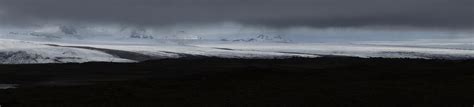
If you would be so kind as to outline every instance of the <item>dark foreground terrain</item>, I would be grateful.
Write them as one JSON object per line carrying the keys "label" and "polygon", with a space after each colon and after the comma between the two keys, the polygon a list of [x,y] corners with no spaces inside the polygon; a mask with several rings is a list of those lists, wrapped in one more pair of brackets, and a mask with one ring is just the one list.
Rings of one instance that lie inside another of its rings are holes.
{"label": "dark foreground terrain", "polygon": [[450,107],[471,107],[474,103],[474,60],[460,60],[454,61],[442,60],[400,59],[369,59],[335,57],[329,58],[303,59],[299,58],[287,59],[257,60],[205,58],[197,59],[174,59],[151,61],[139,63],[101,63],[67,64],[10,65],[0,65],[0,84],[19,84],[19,88],[0,90],[0,101],[1,107],[53,107],[57,106],[66,107],[89,107],[93,106],[106,107],[138,107],[145,106],[149,107],[164,106],[214,106],[218,107],[229,106],[319,106],[330,106],[365,107],[369,106],[386,107],[398,106],[403,107],[443,106]]}

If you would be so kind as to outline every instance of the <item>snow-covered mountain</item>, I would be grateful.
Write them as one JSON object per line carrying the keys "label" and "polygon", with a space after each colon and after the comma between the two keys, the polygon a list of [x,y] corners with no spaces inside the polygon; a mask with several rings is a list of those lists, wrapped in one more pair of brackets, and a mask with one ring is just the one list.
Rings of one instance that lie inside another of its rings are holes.
{"label": "snow-covered mountain", "polygon": [[149,44],[138,44],[106,42],[74,43],[39,41],[11,40],[7,39],[0,39],[0,63],[7,64],[34,63],[50,63],[89,62],[93,61],[106,62],[133,62],[157,59],[170,58],[214,57],[229,58],[277,58],[300,57],[306,57],[310,58],[314,57],[335,56],[347,56],[369,58],[373,57],[396,58],[412,58],[435,59],[474,59],[474,50],[464,49],[431,48],[427,47],[395,46],[363,44],[344,44],[322,43],[279,43],[257,42],[234,42],[230,43],[214,42],[197,42],[185,45],[161,43]]}
{"label": "snow-covered mountain", "polygon": [[337,43],[333,42],[324,43],[320,42],[301,42],[292,40],[287,34],[279,32],[265,31],[255,31],[249,32],[233,31],[227,31],[223,33],[218,31],[199,33],[200,30],[185,29],[181,30],[173,30],[167,29],[161,30],[146,28],[123,26],[98,26],[45,25],[38,27],[27,28],[21,29],[0,29],[0,63],[8,64],[31,63],[49,63],[88,62],[94,61],[107,62],[134,62],[148,60],[168,58],[203,57],[240,58],[277,58],[300,57],[347,56],[369,58],[373,57],[396,58],[451,59],[474,59],[474,48],[473,39],[466,38],[460,39],[438,40],[394,41],[384,41],[380,42],[374,41],[364,41]]}
{"label": "snow-covered mountain", "polygon": [[178,41],[182,45],[184,41],[210,41],[233,42],[291,42],[290,38],[286,38],[286,35],[273,32],[261,31],[240,31],[219,33],[218,31],[209,31],[217,33],[205,33],[188,28],[178,29],[166,29],[145,27],[127,26],[102,26],[80,25],[62,25],[59,24],[55,25],[42,25],[37,27],[6,29],[0,29],[0,38],[22,39],[39,40],[37,39],[46,40],[61,40],[65,39],[70,40],[97,40],[120,41],[145,41],[158,42],[163,40],[174,41]]}
{"label": "snow-covered mountain", "polygon": [[99,51],[84,49],[73,48],[61,47],[50,46],[48,45],[30,42],[18,40],[12,40],[0,39],[0,63],[12,64],[35,63],[56,63],[79,62],[89,62],[93,61],[108,62],[133,62],[133,60],[124,59],[115,57],[112,55],[104,53]]}
{"label": "snow-covered mountain", "polygon": [[229,42],[272,42],[287,43],[292,41],[290,40],[289,40],[280,35],[273,35],[263,34],[259,34],[254,37],[244,38],[231,39],[225,38],[220,39],[220,41]]}

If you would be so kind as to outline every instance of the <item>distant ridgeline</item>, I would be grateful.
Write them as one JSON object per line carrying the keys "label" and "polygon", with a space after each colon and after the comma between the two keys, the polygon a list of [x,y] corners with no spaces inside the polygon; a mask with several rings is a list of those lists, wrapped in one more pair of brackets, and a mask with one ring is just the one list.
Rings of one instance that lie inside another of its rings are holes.
{"label": "distant ridgeline", "polygon": [[130,27],[126,26],[122,27],[108,27],[86,26],[62,25],[55,25],[53,26],[45,26],[37,27],[26,29],[16,29],[5,32],[4,31],[2,35],[13,37],[22,37],[20,36],[30,37],[32,36],[37,38],[52,39],[61,39],[65,38],[76,39],[82,39],[86,40],[91,38],[114,39],[121,39],[125,40],[129,39],[136,40],[206,40],[226,42],[283,42],[281,43],[292,42],[282,34],[274,33],[270,33],[262,31],[260,32],[258,31],[250,33],[248,32],[226,32],[222,34],[213,35],[201,34],[183,29],[174,30],[156,31],[161,29],[152,29],[136,27]]}
{"label": "distant ridgeline", "polygon": [[247,38],[231,39],[225,39],[227,38],[220,39],[220,41],[224,41],[239,42],[260,42],[258,41],[265,42],[291,42],[291,41],[284,38],[283,36],[279,35],[272,35],[260,34],[256,35],[258,36]]}

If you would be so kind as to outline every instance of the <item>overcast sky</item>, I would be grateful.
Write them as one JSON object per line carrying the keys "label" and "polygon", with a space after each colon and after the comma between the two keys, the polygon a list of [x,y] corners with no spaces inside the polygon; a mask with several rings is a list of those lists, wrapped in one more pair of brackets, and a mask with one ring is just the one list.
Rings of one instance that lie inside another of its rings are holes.
{"label": "overcast sky", "polygon": [[228,22],[234,22],[253,25],[260,25],[272,27],[306,26],[317,27],[346,27],[369,26],[408,26],[417,27],[470,28],[474,28],[474,0],[0,0],[0,22],[12,24],[24,24],[37,22],[56,21],[70,22],[113,23],[144,25],[161,25],[183,23],[205,23]]}

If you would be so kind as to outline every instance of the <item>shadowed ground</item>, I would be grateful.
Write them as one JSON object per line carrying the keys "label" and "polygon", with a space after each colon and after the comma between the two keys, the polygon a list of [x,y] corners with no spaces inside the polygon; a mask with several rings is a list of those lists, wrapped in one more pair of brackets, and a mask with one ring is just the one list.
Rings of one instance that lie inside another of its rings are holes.
{"label": "shadowed ground", "polygon": [[208,58],[186,59],[168,59],[135,63],[96,63],[74,64],[45,64],[23,65],[0,65],[0,84],[19,84],[19,88],[14,89],[0,90],[0,103],[6,107],[55,106],[112,106],[117,107],[140,106],[182,106],[186,105],[223,106],[229,105],[254,106],[272,106],[277,105],[298,106],[302,105],[311,106],[386,106],[472,106],[474,99],[474,60],[433,60],[411,59],[366,59],[346,57],[332,57],[309,59],[300,58],[282,59],[230,59]]}

